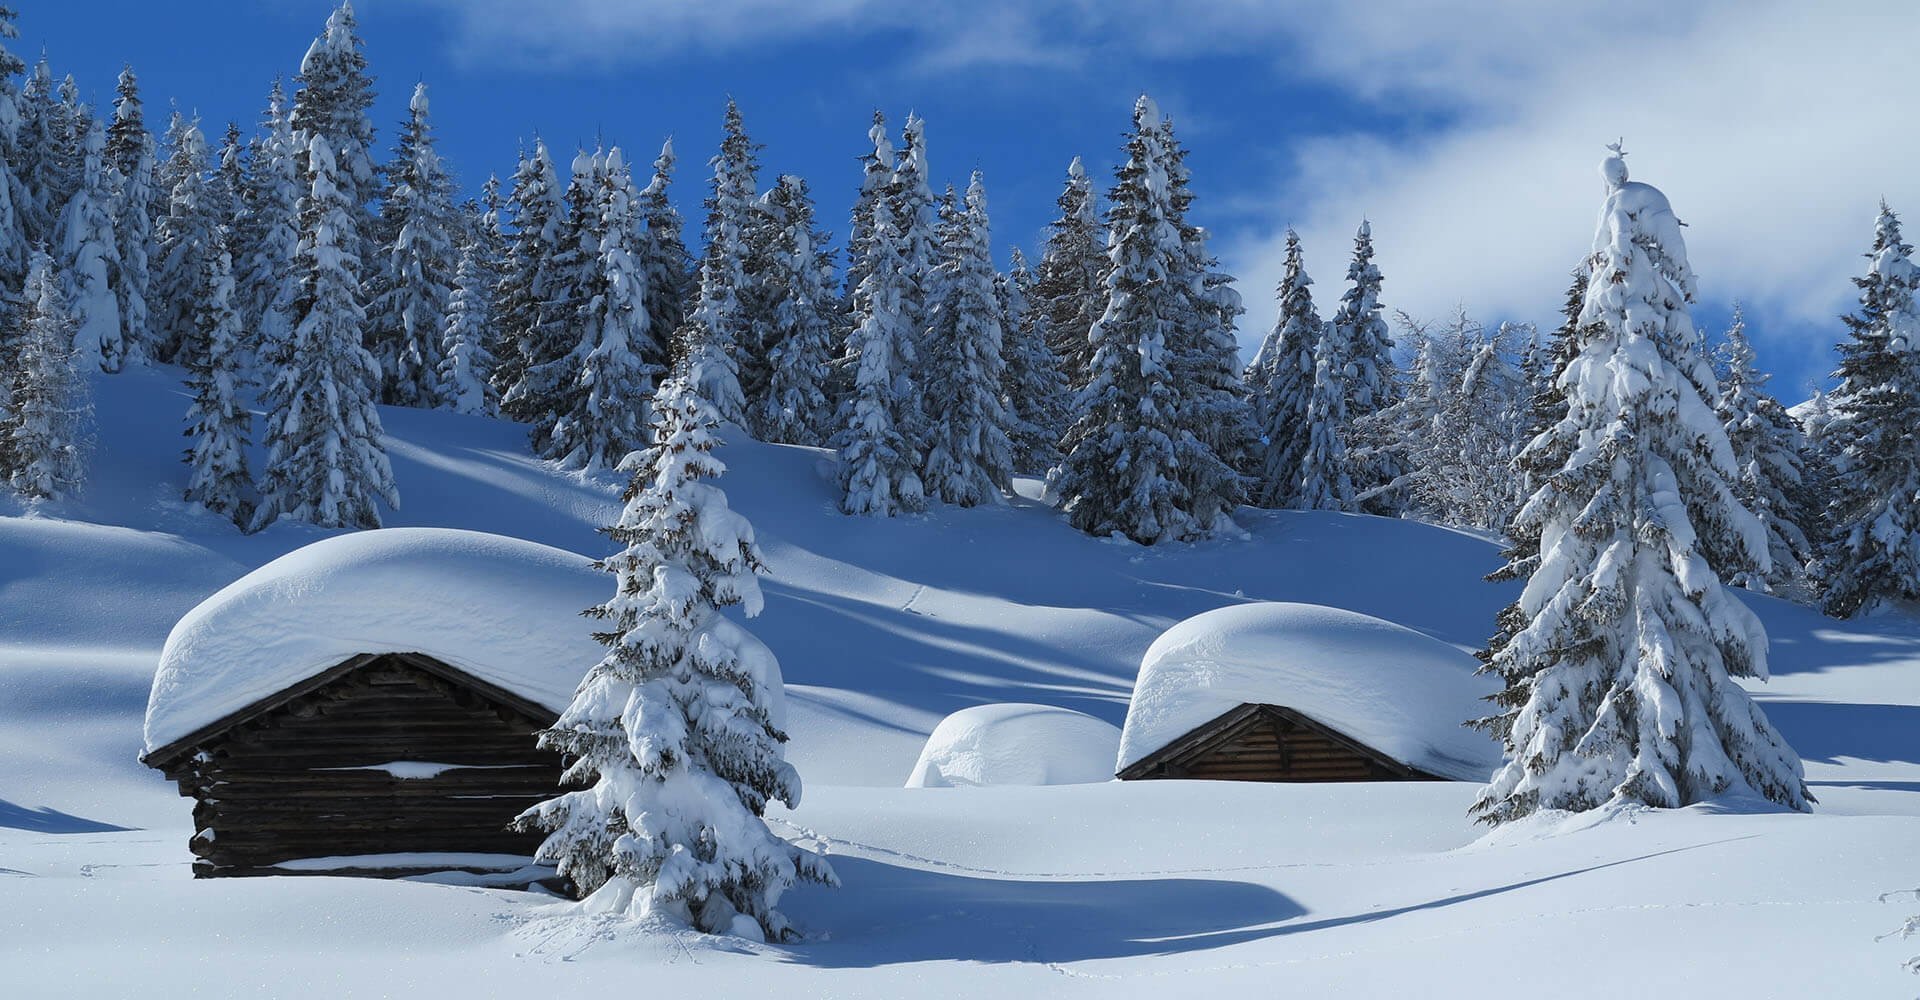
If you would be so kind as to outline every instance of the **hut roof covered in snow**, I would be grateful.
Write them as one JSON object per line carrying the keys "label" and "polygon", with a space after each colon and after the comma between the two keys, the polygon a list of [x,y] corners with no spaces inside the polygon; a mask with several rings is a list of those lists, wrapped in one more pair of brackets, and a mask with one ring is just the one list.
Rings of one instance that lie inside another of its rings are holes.
{"label": "hut roof covered in snow", "polygon": [[[419,653],[557,714],[566,707],[585,672],[604,655],[581,611],[606,600],[613,580],[582,555],[518,539],[455,529],[395,528],[340,535],[308,545],[258,568],[208,598],[179,621],[163,649],[145,717],[146,752],[180,741],[362,654]],[[739,643],[772,659],[772,653],[740,629]]]}
{"label": "hut roof covered in snow", "polygon": [[1402,626],[1351,611],[1299,603],[1257,603],[1217,609],[1179,623],[1154,642],[1144,656],[1121,739],[1117,770],[1125,770],[1242,706],[1277,705],[1421,773],[1460,780],[1484,780],[1499,764],[1499,747],[1489,736],[1462,724],[1493,711],[1483,698],[1495,691],[1494,681],[1475,674],[1477,660],[1459,649]]}

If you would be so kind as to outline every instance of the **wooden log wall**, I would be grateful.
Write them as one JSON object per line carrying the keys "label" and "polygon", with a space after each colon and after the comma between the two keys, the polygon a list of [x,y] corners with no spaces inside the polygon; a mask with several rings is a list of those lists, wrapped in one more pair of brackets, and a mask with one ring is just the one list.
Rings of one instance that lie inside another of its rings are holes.
{"label": "wooden log wall", "polygon": [[[399,655],[374,659],[321,688],[224,732],[169,769],[184,795],[194,798],[196,875],[239,874],[294,859],[415,852],[446,852],[532,855],[542,836],[508,831],[507,824],[524,809],[557,793],[563,764],[559,755],[537,749],[534,733],[552,721],[501,704],[444,677],[418,669]],[[399,777],[370,767],[395,762],[459,765],[429,777]]]}

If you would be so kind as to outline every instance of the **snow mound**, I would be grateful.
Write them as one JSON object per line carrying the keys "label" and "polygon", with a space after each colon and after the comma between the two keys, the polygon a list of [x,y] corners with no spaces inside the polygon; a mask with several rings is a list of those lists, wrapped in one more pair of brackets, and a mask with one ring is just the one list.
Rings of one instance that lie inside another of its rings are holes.
{"label": "snow mound", "polygon": [[[610,596],[614,581],[582,555],[531,542],[474,531],[434,528],[394,528],[338,535],[293,551],[249,573],[205,600],[176,623],[163,649],[147,706],[144,750],[151,751],[361,653],[420,652],[559,713],[568,705],[581,678],[605,653],[581,612]],[[763,645],[736,625],[722,621],[745,654],[773,658]],[[773,684],[776,725],[781,724],[780,690]]]}
{"label": "snow mound", "polygon": [[1110,723],[1077,711],[1047,705],[1014,703],[980,705],[955,712],[941,721],[931,734],[906,784],[909,788],[1005,785],[1049,785],[1103,782],[1113,778],[1112,764],[1121,732]]}
{"label": "snow mound", "polygon": [[1476,675],[1477,660],[1454,647],[1404,627],[1356,612],[1301,603],[1253,603],[1214,610],[1183,621],[1160,636],[1145,653],[1123,730],[1116,770],[1124,769],[1199,726],[1243,704],[1269,704],[1289,708],[1409,766],[1449,779],[1483,781],[1500,765],[1500,750],[1491,738],[1462,724],[1491,712],[1483,698],[1497,689],[1492,680]]}

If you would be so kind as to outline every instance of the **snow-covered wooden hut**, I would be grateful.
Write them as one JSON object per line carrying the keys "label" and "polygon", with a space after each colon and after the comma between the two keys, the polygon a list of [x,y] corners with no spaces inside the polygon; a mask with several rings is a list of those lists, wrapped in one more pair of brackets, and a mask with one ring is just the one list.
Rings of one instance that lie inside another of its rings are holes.
{"label": "snow-covered wooden hut", "polygon": [[553,723],[589,667],[603,654],[579,612],[605,599],[612,580],[576,554],[520,540],[447,529],[387,529],[333,537],[298,550],[253,571],[206,600],[177,623],[164,648],[147,709],[143,761],[167,774],[195,804],[191,848],[198,876],[301,872],[395,874],[458,869],[480,872],[526,871],[540,835],[509,832],[507,825],[522,809],[556,793],[561,759],[536,747],[535,732]]}
{"label": "snow-covered wooden hut", "polygon": [[1492,710],[1482,699],[1495,689],[1490,680],[1476,675],[1477,660],[1463,651],[1405,627],[1350,611],[1308,604],[1260,603],[1218,609],[1180,623],[1158,638],[1145,654],[1122,734],[1116,774],[1122,779],[1185,778],[1283,782],[1448,779],[1484,781],[1499,764],[1499,748],[1490,737],[1463,724]]}

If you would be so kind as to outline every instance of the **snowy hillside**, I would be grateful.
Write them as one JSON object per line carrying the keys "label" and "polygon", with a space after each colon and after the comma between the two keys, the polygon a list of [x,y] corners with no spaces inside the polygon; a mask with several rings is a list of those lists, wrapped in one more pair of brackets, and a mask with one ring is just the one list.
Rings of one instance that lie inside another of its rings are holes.
{"label": "snowy hillside", "polygon": [[[1652,975],[1684,995],[1879,996],[1914,990],[1899,963],[1920,945],[1878,940],[1920,903],[1879,903],[1880,893],[1920,886],[1920,625],[1901,613],[1841,624],[1773,598],[1746,597],[1772,635],[1774,680],[1753,690],[1805,762],[1819,806],[1811,817],[1736,805],[1517,825],[1489,837],[1465,817],[1475,786],[1450,782],[1308,786],[1148,782],[1033,787],[903,788],[929,734],[950,713],[979,704],[1058,705],[1119,725],[1143,654],[1165,628],[1203,611],[1253,600],[1326,604],[1397,623],[1464,651],[1482,641],[1513,589],[1479,581],[1500,560],[1489,540],[1415,523],[1332,513],[1239,511],[1247,539],[1147,548],[1085,537],[1037,499],[1032,481],[1012,505],[883,519],[842,516],[828,452],[740,440],[724,450],[728,499],[753,522],[769,563],[766,610],[753,629],[778,655],[788,684],[790,752],[807,786],[801,806],[775,815],[776,829],[828,850],[844,889],[797,888],[783,906],[809,940],[782,948],[684,936],[612,937],[544,916],[540,897],[469,887],[329,878],[189,880],[190,805],[136,759],[152,676],[170,628],[188,610],[244,573],[327,533],[284,523],[252,537],[180,503],[179,422],[187,402],[170,368],[95,378],[100,430],[86,497],[33,512],[0,509],[0,966],[20,996],[181,993],[519,995],[646,978],[648,989],[837,996],[1031,995],[1142,996],[1316,990],[1325,995],[1480,995],[1496,950],[1504,981],[1550,983],[1559,995],[1618,995]],[[594,557],[609,549],[595,529],[614,512],[615,482],[559,473],[528,457],[520,425],[451,413],[381,408],[403,506],[387,524],[491,531]],[[217,954],[225,973],[209,987],[204,964]]]}

